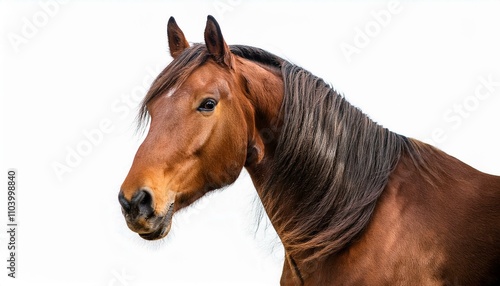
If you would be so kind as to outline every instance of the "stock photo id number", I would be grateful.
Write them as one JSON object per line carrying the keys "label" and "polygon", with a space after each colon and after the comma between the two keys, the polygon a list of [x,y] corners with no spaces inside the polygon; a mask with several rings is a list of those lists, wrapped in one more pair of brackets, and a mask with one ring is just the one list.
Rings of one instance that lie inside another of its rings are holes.
{"label": "stock photo id number", "polygon": [[7,263],[7,275],[12,278],[16,278],[17,256],[17,230],[16,211],[17,203],[16,199],[17,185],[17,171],[14,169],[9,169],[7,173],[7,215],[8,219],[7,226],[7,248],[8,252]]}

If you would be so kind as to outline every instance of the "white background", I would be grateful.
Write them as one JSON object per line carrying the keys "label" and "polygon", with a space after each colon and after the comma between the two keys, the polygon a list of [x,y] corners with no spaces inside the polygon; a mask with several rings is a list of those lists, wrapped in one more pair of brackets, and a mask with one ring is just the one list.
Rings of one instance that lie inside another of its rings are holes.
{"label": "white background", "polygon": [[[281,274],[283,249],[272,230],[262,227],[257,231],[255,192],[246,172],[232,187],[213,194],[175,217],[172,233],[163,242],[147,243],[126,228],[117,200],[117,194],[142,138],[135,133],[136,106],[156,74],[170,62],[166,31],[168,17],[173,14],[190,42],[201,42],[207,14],[216,16],[228,44],[246,44],[264,48],[296,63],[324,78],[373,119],[396,132],[432,143],[481,171],[500,175],[500,86],[494,87],[487,98],[477,99],[476,89],[481,89],[481,77],[500,83],[500,5],[492,2],[395,2],[398,9],[383,21],[377,20],[382,10],[388,11],[388,1],[326,4],[322,2],[280,2],[272,3],[225,0],[199,2],[119,1],[60,3],[47,1],[0,1],[1,43],[0,81],[1,131],[0,175],[4,173],[0,190],[0,285],[277,285]],[[6,186],[7,168],[18,168],[18,279],[7,278],[7,235]],[[57,175],[53,166],[66,163],[72,151],[87,146],[80,161],[72,160],[71,172]],[[90,144],[84,133],[96,131],[103,120],[112,126]],[[354,46],[357,38],[359,51],[347,59],[340,46]],[[456,115],[453,108],[467,108],[467,114]],[[360,33],[371,34],[360,45]]]}

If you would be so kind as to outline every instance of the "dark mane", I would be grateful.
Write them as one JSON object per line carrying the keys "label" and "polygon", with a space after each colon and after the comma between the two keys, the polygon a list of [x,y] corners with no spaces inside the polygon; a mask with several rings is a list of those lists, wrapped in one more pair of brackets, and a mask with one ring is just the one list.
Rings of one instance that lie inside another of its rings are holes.
{"label": "dark mane", "polygon": [[277,69],[281,69],[282,65],[285,61],[281,58],[277,56],[262,49],[254,47],[242,45],[231,45],[230,48],[231,52],[236,55],[246,59],[251,60],[260,64]]}
{"label": "dark mane", "polygon": [[284,62],[281,69],[284,81],[285,94],[281,109],[283,124],[277,143],[273,165],[274,174],[267,182],[261,199],[276,228],[289,254],[293,257],[297,255],[307,253],[305,261],[322,258],[342,250],[360,234],[368,224],[378,198],[382,192],[403,151],[412,144],[406,137],[396,134],[378,125],[349,103],[321,79],[303,69],[288,62]]}

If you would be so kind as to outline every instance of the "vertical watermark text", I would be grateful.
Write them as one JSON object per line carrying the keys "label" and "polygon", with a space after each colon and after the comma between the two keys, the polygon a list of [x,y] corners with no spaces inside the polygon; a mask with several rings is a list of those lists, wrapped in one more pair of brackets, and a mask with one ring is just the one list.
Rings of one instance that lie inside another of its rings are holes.
{"label": "vertical watermark text", "polygon": [[17,240],[17,222],[16,218],[17,212],[17,170],[13,169],[9,169],[7,172],[7,216],[8,220],[7,225],[7,248],[8,252],[7,263],[7,275],[12,278],[16,278],[17,272],[16,272],[18,263],[17,258],[18,245]]}

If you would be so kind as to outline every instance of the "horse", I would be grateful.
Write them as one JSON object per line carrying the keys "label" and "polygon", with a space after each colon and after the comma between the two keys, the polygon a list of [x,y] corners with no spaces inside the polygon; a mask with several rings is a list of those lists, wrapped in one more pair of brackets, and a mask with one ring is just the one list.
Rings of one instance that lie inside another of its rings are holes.
{"label": "horse", "polygon": [[148,241],[164,238],[171,228],[173,215],[207,193],[233,183],[244,167],[248,171],[265,211],[283,244],[285,255],[280,285],[500,285],[500,177],[481,172],[438,149],[422,142],[390,131],[372,120],[321,79],[308,71],[262,49],[241,45],[227,45],[217,22],[212,16],[208,16],[204,33],[204,42],[190,45],[173,17],[169,19],[167,29],[169,50],[173,59],[153,82],[140,107],[139,125],[149,129],[133,160],[131,168],[120,189],[118,199],[128,227]]}

